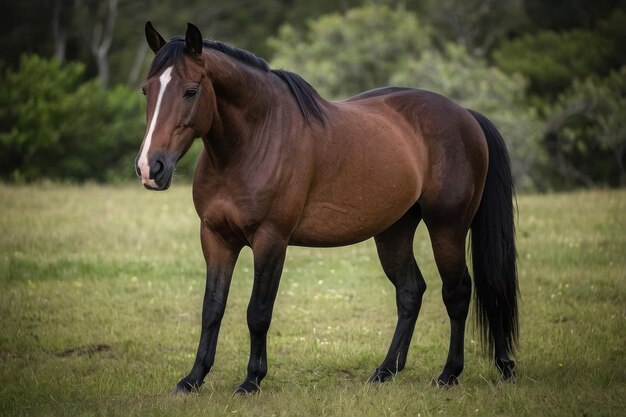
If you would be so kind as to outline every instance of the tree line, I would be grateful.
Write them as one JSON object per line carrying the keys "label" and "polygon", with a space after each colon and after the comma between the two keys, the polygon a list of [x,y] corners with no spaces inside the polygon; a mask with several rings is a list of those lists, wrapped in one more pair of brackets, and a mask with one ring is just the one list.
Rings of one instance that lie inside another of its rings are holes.
{"label": "tree line", "polygon": [[[43,178],[77,181],[123,181],[133,177],[133,160],[145,129],[145,102],[137,91],[152,57],[143,37],[143,23],[151,19],[163,34],[180,34],[188,20],[200,25],[204,34],[264,56],[273,67],[289,69],[303,76],[327,99],[342,99],[368,89],[388,85],[410,86],[436,91],[489,116],[503,133],[510,149],[516,183],[523,189],[545,190],[626,185],[626,27],[626,0],[467,0],[462,2],[451,0],[359,0],[326,1],[286,0],[210,2],[191,0],[185,2],[142,0],[49,0],[4,2],[0,7],[2,24],[0,74],[0,177],[6,181],[26,182]],[[183,158],[177,176],[192,177],[194,156]]]}

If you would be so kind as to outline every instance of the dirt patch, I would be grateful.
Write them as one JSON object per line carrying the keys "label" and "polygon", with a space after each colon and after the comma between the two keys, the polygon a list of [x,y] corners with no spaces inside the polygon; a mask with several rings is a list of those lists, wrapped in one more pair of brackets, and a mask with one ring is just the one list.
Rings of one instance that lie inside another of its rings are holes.
{"label": "dirt patch", "polygon": [[96,354],[110,354],[113,350],[112,346],[107,344],[95,344],[76,348],[72,348],[62,352],[57,355],[63,357],[90,357]]}

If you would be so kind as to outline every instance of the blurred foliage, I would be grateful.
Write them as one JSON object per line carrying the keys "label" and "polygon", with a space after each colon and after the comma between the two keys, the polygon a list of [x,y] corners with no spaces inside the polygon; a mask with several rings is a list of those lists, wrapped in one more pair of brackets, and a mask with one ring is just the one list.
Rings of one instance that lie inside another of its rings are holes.
{"label": "blurred foliage", "polygon": [[30,181],[38,178],[63,179],[69,178],[79,180],[94,179],[100,181],[127,178],[133,171],[133,155],[146,126],[142,115],[143,101],[139,94],[124,86],[118,86],[109,90],[103,90],[96,79],[84,80],[84,66],[76,62],[62,66],[54,59],[49,60],[34,55],[23,57],[18,72],[7,71],[0,81],[0,177],[20,181]]}
{"label": "blurred foliage", "polygon": [[529,17],[533,22],[537,26],[544,29],[561,30],[576,28],[591,28],[599,20],[607,17],[616,8],[624,6],[624,0],[596,0],[592,1],[586,0],[524,0],[524,7]]}
{"label": "blurred foliage", "polygon": [[529,80],[528,91],[535,97],[535,104],[553,100],[576,80],[584,78],[592,74],[607,75],[610,71],[618,68],[626,63],[626,11],[617,9],[604,20],[598,21],[595,29],[573,29],[564,31],[546,30],[526,34],[503,42],[493,54],[494,63],[508,73],[520,73]]}
{"label": "blurred foliage", "polygon": [[[534,107],[547,120],[540,144],[546,158],[543,164],[536,166],[533,175],[539,188],[567,188],[603,185],[624,185],[624,154],[618,149],[610,149],[603,142],[600,126],[607,122],[600,122],[601,118],[616,120],[626,113],[622,102],[616,99],[611,102],[608,98],[622,93],[616,79],[624,75],[620,67],[626,65],[626,12],[619,8],[612,10],[601,1],[598,8],[578,24],[582,27],[565,30],[541,30],[506,41],[493,53],[493,62],[509,74],[520,74],[528,79],[529,107]],[[613,123],[614,132],[612,142],[626,141],[626,135]],[[557,20],[544,26],[569,29],[573,23]],[[590,15],[603,18],[592,22],[588,20]],[[607,95],[607,101],[600,101],[601,95]],[[609,94],[608,88],[613,88],[613,94]],[[564,3],[562,7],[574,7]]]}
{"label": "blurred foliage", "polygon": [[317,88],[323,96],[331,98],[343,98],[374,87],[388,85],[392,73],[413,57],[418,57],[424,49],[429,48],[431,28],[420,23],[414,14],[399,10],[393,10],[386,6],[371,5],[349,10],[344,16],[338,13],[326,15],[309,22],[307,31],[303,33],[288,24],[281,27],[278,36],[270,39],[270,44],[275,51],[272,66],[279,68],[287,68],[301,75]]}
{"label": "blurred foliage", "polygon": [[626,10],[620,9],[615,9],[608,19],[599,22],[597,30],[610,43],[613,54],[610,57],[611,68],[617,68],[626,64]]}
{"label": "blurred foliage", "polygon": [[521,74],[529,80],[529,90],[532,94],[551,97],[555,96],[569,86],[572,80],[605,70],[608,66],[612,50],[611,44],[600,34],[589,31],[576,29],[565,32],[541,31],[535,34],[527,34],[519,38],[504,43],[493,55],[496,64],[506,72]]}
{"label": "blurred foliage", "polygon": [[[565,186],[585,185],[592,186],[598,183],[613,185],[626,185],[626,99],[626,66],[606,77],[591,76],[583,80],[575,81],[571,89],[560,95],[551,115],[548,125],[552,144],[552,150],[556,163],[555,167],[569,183],[563,184]],[[596,158],[588,158],[591,153]]]}
{"label": "blurred foliage", "polygon": [[429,24],[433,29],[433,35],[437,44],[443,46],[449,42],[459,43],[472,51],[474,55],[485,56],[504,39],[529,29],[532,26],[523,10],[523,0],[428,0],[423,2],[422,10],[416,10],[419,17],[424,16]]}

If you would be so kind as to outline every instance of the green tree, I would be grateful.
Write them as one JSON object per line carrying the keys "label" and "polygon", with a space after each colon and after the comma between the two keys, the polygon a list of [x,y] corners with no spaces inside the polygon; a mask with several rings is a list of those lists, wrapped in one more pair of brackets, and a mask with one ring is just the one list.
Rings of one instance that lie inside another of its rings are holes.
{"label": "green tree", "polygon": [[599,184],[610,185],[626,185],[626,99],[626,66],[620,70],[612,72],[608,77],[602,78],[593,75],[584,80],[574,82],[573,86],[559,97],[548,123],[548,131],[552,140],[551,146],[555,168],[568,186],[581,184],[591,186]]}
{"label": "green tree", "polygon": [[622,9],[616,9],[607,19],[599,22],[598,25],[597,31],[609,41],[611,45],[613,53],[611,55],[611,68],[618,69],[622,66],[626,65],[626,11]]}
{"label": "green tree", "polygon": [[577,28],[592,28],[595,22],[600,19],[605,18],[617,7],[622,3],[623,6],[623,0],[596,0],[592,1],[586,0],[523,0],[524,6],[527,13],[534,23],[538,26],[545,29],[558,30]]}
{"label": "green tree", "polygon": [[434,34],[438,43],[444,44],[450,41],[463,45],[475,55],[485,55],[505,39],[513,34],[529,28],[530,24],[524,11],[521,0],[427,0],[422,2],[421,10],[417,10],[418,15],[435,29]]}
{"label": "green tree", "polygon": [[270,39],[270,44],[275,52],[272,65],[290,70],[300,74],[319,90],[321,94],[330,98],[343,98],[371,88],[389,84],[390,77],[397,68],[407,62],[411,57],[416,58],[430,46],[431,29],[421,23],[414,14],[401,10],[394,10],[386,6],[370,4],[361,8],[349,10],[345,15],[337,14],[326,15],[309,22],[307,31],[302,33],[290,25],[285,25],[280,28],[278,36]]}
{"label": "green tree", "polygon": [[613,52],[613,45],[603,36],[595,32],[576,29],[565,32],[541,31],[535,34],[527,34],[502,44],[500,48],[494,52],[493,57],[497,66],[510,74],[521,73],[529,82],[529,92],[540,97],[546,97],[551,100],[568,87],[574,79],[586,77],[594,73],[608,72]]}

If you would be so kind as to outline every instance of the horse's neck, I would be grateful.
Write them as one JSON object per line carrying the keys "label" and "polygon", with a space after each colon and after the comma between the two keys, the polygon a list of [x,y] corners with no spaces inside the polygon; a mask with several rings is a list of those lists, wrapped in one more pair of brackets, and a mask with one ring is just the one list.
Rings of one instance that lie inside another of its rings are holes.
{"label": "horse's neck", "polygon": [[296,129],[293,115],[299,114],[287,87],[280,79],[271,73],[248,67],[231,59],[221,57],[225,61],[216,64],[221,68],[207,69],[213,83],[216,96],[216,113],[212,129],[204,140],[207,151],[215,161],[225,165],[231,163],[245,163],[249,169],[264,162],[273,163],[278,153],[275,149],[283,146],[282,142],[288,139],[288,135],[293,135]]}

